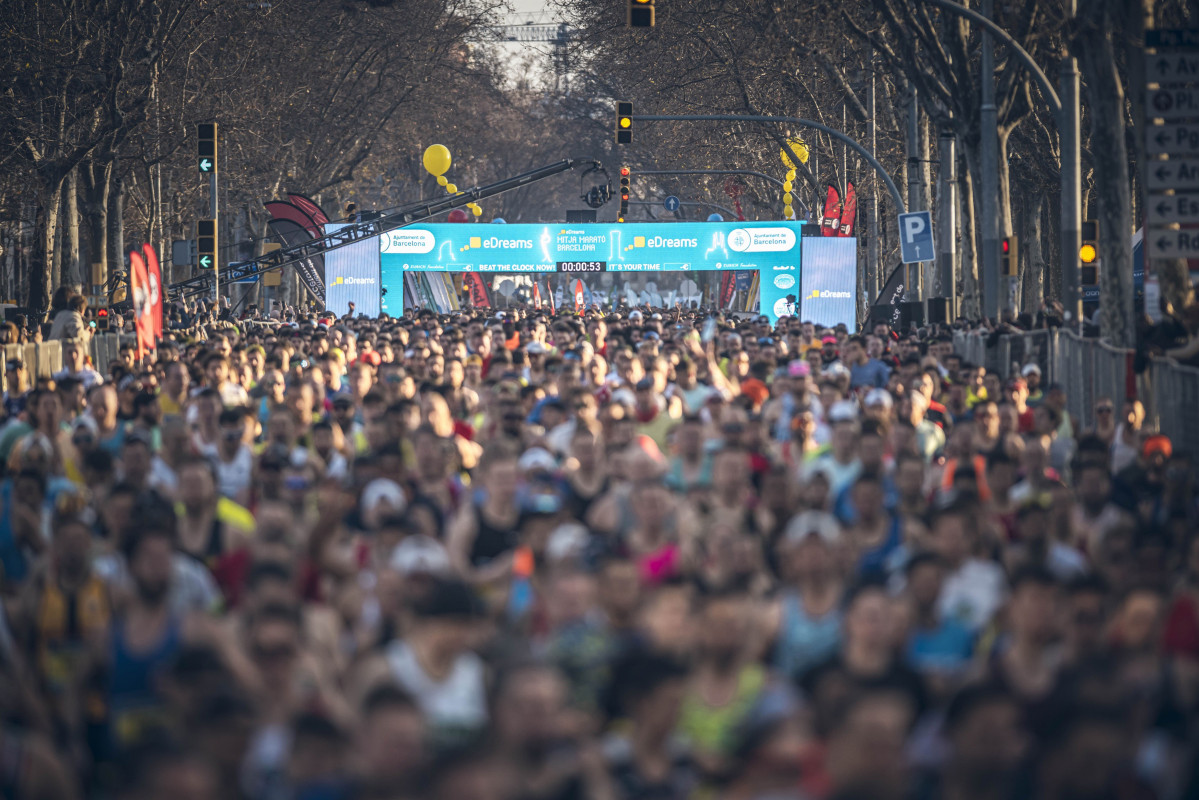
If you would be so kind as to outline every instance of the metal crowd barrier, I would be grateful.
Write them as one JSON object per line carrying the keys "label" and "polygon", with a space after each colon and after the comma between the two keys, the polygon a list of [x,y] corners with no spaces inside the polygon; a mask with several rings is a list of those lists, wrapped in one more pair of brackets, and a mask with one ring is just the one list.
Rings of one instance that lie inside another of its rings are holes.
{"label": "metal crowd barrier", "polygon": [[[1036,363],[1042,370],[1042,387],[1056,382],[1064,387],[1067,397],[1067,409],[1084,429],[1095,425],[1094,408],[1099,398],[1110,397],[1119,409],[1126,397],[1139,396],[1146,405],[1148,430],[1157,429],[1172,437],[1179,435],[1190,441],[1199,439],[1199,394],[1199,369],[1184,367],[1163,358],[1155,362],[1149,374],[1138,383],[1133,367],[1134,350],[1113,347],[1105,341],[1081,337],[1073,332],[1058,328],[1000,335],[987,347],[988,337],[970,333],[956,332],[954,338],[955,350],[966,360],[983,365],[1006,380],[1014,373],[1019,374],[1027,364]],[[1199,452],[1199,440],[1186,446]]]}
{"label": "metal crowd barrier", "polygon": [[1149,365],[1146,397],[1147,425],[1170,437],[1176,449],[1185,449],[1193,455],[1199,454],[1199,368],[1181,365],[1172,359],[1162,357],[1153,359]]}
{"label": "metal crowd barrier", "polygon": [[985,364],[986,358],[986,339],[980,332],[955,330],[953,334],[954,342],[954,351],[962,356],[963,360],[976,364]]}

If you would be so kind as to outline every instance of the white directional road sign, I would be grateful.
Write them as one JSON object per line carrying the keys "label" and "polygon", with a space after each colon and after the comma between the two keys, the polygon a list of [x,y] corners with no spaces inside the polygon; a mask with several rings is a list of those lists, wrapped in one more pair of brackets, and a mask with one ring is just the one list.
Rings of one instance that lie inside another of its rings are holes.
{"label": "white directional road sign", "polygon": [[1171,53],[1145,54],[1146,82],[1162,85],[1182,84],[1199,81],[1199,53],[1195,52]]}
{"label": "white directional road sign", "polygon": [[1155,195],[1146,196],[1146,206],[1147,226],[1152,226],[1176,223],[1192,223],[1199,222],[1199,194],[1179,194],[1171,196]]}
{"label": "white directional road sign", "polygon": [[1144,239],[1150,258],[1199,258],[1199,230],[1173,230],[1147,229]]}
{"label": "white directional road sign", "polygon": [[1199,116],[1199,87],[1192,87],[1188,86],[1179,88],[1163,88],[1149,91],[1146,100],[1146,115],[1167,120],[1178,120],[1191,118]]}
{"label": "white directional road sign", "polygon": [[1199,124],[1169,124],[1158,126],[1146,126],[1146,139],[1147,151],[1151,154],[1192,155],[1199,155]]}
{"label": "white directional road sign", "polygon": [[1154,161],[1149,163],[1146,173],[1147,181],[1147,188],[1151,191],[1158,191],[1171,189],[1184,190],[1199,189],[1199,158],[1180,158],[1167,161]]}
{"label": "white directional road sign", "polygon": [[930,211],[920,211],[902,214],[898,217],[901,240],[901,262],[907,264],[934,260],[935,252],[931,215]]}

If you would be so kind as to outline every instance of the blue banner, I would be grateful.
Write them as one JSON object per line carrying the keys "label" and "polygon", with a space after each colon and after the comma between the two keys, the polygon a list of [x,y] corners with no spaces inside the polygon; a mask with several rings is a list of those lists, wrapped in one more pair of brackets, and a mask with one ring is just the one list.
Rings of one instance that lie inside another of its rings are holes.
{"label": "blue banner", "polygon": [[[326,294],[326,308],[339,316],[349,313],[349,303],[355,303],[354,315],[364,314],[369,317],[377,317],[380,312],[380,294],[378,246],[372,239],[364,239],[359,242],[329,251],[325,254]],[[333,233],[349,225],[338,223],[325,224],[325,232]],[[402,287],[396,287],[397,297],[402,291]]]}
{"label": "blue banner", "polygon": [[800,311],[801,319],[829,326],[844,322],[852,332],[856,327],[857,243],[856,238],[842,237],[806,237],[803,242],[804,246]]}
{"label": "blue banner", "polygon": [[[469,223],[417,225],[393,231],[380,237],[381,284],[386,291],[381,310],[394,314],[400,312],[405,273],[420,272],[470,272],[524,275],[531,273],[556,273],[583,278],[587,291],[614,290],[624,296],[668,296],[654,282],[606,274],[735,270],[761,273],[760,302],[752,304],[773,319],[793,311],[799,289],[801,242],[799,222],[769,222],[491,225]],[[676,297],[697,297],[670,286]]]}

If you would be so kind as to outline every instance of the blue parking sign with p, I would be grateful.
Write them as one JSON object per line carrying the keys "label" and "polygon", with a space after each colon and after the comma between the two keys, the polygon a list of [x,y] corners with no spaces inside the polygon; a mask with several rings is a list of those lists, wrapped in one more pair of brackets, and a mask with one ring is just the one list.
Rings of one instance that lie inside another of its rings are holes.
{"label": "blue parking sign with p", "polygon": [[898,217],[901,246],[901,262],[907,264],[934,260],[935,251],[930,211],[921,211],[902,214]]}

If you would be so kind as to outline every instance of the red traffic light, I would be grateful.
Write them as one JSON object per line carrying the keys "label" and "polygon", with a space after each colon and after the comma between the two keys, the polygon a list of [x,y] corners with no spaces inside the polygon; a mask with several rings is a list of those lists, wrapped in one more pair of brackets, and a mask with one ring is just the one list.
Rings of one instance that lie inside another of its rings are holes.
{"label": "red traffic light", "polygon": [[620,173],[621,177],[628,177],[630,174],[630,168],[626,167],[620,167]]}
{"label": "red traffic light", "polygon": [[629,195],[628,191],[622,191],[621,194],[621,200],[624,201],[628,201],[629,199]]}
{"label": "red traffic light", "polygon": [[1002,240],[1002,254],[1007,256],[1010,252],[1010,241],[1007,237]]}
{"label": "red traffic light", "polygon": [[100,308],[97,312],[97,316],[103,318],[108,316],[108,308]]}

